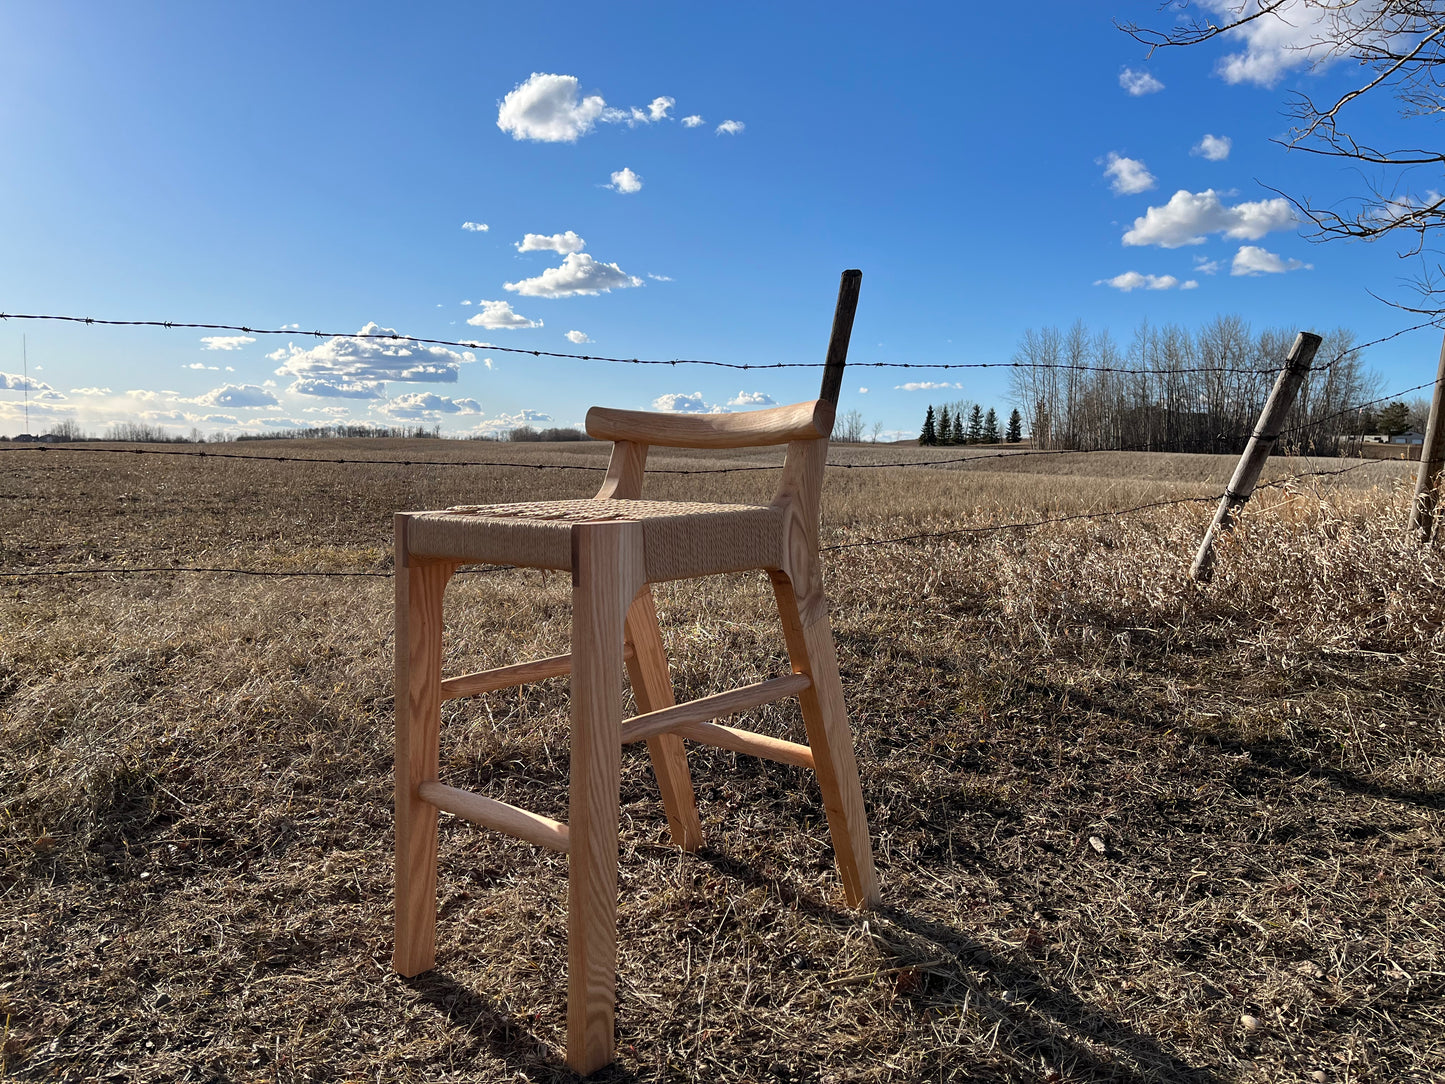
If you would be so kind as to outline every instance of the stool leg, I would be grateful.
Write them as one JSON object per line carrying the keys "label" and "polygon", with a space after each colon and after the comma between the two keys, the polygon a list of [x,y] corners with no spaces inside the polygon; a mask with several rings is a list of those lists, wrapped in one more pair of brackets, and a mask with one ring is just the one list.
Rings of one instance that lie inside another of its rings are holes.
{"label": "stool leg", "polygon": [[439,562],[407,562],[403,526],[398,524],[395,633],[395,712],[396,718],[395,807],[396,832],[394,968],[409,977],[431,968],[435,961],[438,809],[417,796],[420,783],[437,779],[441,696],[440,689],[442,654],[442,600],[445,587],[456,565]]}
{"label": "stool leg", "polygon": [[624,622],[631,601],[643,582],[640,523],[613,522],[575,525],[573,529],[573,665],[570,688],[572,717],[569,803],[568,996],[567,1064],[580,1075],[590,1074],[613,1060],[614,1044],[620,761]]}
{"label": "stool leg", "polygon": [[838,865],[850,907],[877,905],[880,897],[861,788],[825,600],[819,595],[801,609],[791,580],[781,571],[771,574],[793,671],[810,675],[814,685],[800,694],[800,704],[816,768]]}
{"label": "stool leg", "polygon": [[[628,672],[640,712],[650,712],[673,706],[675,699],[667,659],[659,628],[651,586],[644,586],[633,600],[626,619],[626,640],[634,649],[628,664]],[[661,734],[647,740],[647,746],[661,794],[673,842],[686,851],[695,851],[702,845],[703,837],[683,741],[677,734]]]}

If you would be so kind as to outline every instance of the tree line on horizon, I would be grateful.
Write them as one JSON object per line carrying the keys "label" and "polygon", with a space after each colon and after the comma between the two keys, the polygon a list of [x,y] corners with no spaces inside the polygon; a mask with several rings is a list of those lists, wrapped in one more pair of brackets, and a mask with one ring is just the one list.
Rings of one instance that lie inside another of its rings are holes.
{"label": "tree line on horizon", "polygon": [[[985,412],[979,403],[960,402],[944,404],[936,411],[933,404],[928,405],[918,442],[922,446],[974,444],[1019,443],[1022,438],[1022,416],[1016,408],[1011,412],[1005,432],[1001,434],[996,410],[991,407]],[[964,418],[966,412],[969,420],[965,423]]]}
{"label": "tree line on horizon", "polygon": [[[1219,316],[1196,330],[1141,322],[1124,348],[1106,330],[1092,331],[1080,320],[1065,331],[1053,326],[1026,330],[1012,359],[1011,392],[1021,405],[1034,448],[1088,450],[1121,449],[1237,453],[1249,435],[1296,336],[1295,329],[1269,329],[1256,333],[1238,316]],[[1339,327],[1326,334],[1286,421],[1287,447],[1298,454],[1333,454],[1363,421],[1362,405],[1377,396],[1381,378],[1366,367],[1352,331]]]}

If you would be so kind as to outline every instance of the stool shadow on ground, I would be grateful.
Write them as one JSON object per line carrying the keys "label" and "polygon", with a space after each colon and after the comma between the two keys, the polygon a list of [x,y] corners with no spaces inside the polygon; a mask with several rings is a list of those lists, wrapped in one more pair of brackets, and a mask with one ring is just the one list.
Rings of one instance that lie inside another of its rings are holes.
{"label": "stool shadow on ground", "polygon": [[[1190,1064],[1169,1051],[1161,1042],[1057,987],[1036,970],[1018,962],[1003,960],[965,931],[888,903],[863,913],[842,910],[761,872],[742,860],[704,848],[697,858],[749,889],[765,887],[815,920],[839,928],[856,928],[863,919],[875,918],[875,942],[883,953],[878,972],[908,973],[909,983],[898,982],[898,996],[912,1005],[921,1023],[924,1012],[948,1004],[976,1014],[996,1030],[996,1041],[1017,1061],[1056,1070],[1060,1080],[1163,1084],[1222,1084],[1224,1079],[1212,1068]],[[946,1051],[938,1051],[938,1062],[920,1071],[920,1079],[965,1079],[970,1070],[970,1051],[960,1047],[957,1059],[949,1060]],[[888,925],[930,944],[926,947],[889,944]],[[1108,1050],[1107,1055],[1061,1032],[1065,1028]]]}

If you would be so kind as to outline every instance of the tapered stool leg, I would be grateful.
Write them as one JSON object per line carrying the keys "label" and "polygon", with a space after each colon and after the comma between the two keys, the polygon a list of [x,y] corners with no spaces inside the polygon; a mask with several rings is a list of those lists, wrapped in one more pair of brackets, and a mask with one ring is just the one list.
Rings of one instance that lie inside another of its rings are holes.
{"label": "tapered stool leg", "polygon": [[641,524],[614,522],[578,524],[572,528],[573,592],[573,663],[570,694],[572,714],[569,815],[568,1019],[567,1062],[573,1070],[586,1076],[613,1059],[616,968],[616,934],[622,687],[624,624],[629,605],[643,582]]}
{"label": "tapered stool leg", "polygon": [[395,829],[396,835],[394,968],[408,977],[430,969],[435,963],[438,809],[417,796],[420,783],[437,779],[441,696],[442,634],[442,604],[444,589],[456,566],[446,562],[414,562],[408,559],[405,540],[405,517],[397,516],[395,646]]}
{"label": "tapered stool leg", "polygon": [[819,595],[801,608],[792,583],[784,572],[771,574],[793,671],[810,675],[813,685],[798,696],[814,761],[837,861],[849,906],[874,906],[881,901],[851,733],[849,728],[833,638],[824,599]]}
{"label": "tapered stool leg", "polygon": [[[626,641],[633,649],[628,665],[628,672],[640,712],[646,713],[674,706],[675,697],[651,588],[645,585],[633,600],[626,619]],[[647,746],[661,794],[673,842],[687,851],[695,851],[702,845],[703,837],[683,740],[675,734],[663,734],[647,739]]]}

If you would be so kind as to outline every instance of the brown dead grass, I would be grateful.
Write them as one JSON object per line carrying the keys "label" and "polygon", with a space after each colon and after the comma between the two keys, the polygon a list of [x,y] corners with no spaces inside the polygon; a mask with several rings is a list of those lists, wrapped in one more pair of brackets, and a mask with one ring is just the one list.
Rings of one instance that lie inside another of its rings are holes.
{"label": "brown dead grass", "polygon": [[[624,752],[619,1061],[598,1078],[611,1081],[1297,1081],[1431,1081],[1445,1076],[1441,785],[1445,562],[1403,538],[1402,464],[1378,463],[1349,475],[1263,493],[1221,551],[1217,583],[1201,592],[1182,578],[1210,509],[1202,503],[1109,519],[835,553],[827,565],[834,618],[887,906],[867,916],[844,909],[814,783],[806,772],[704,748],[691,756],[709,847],[696,857],[672,849],[647,765],[637,746]],[[222,575],[0,580],[0,1003],[5,1078],[44,1080],[564,1080],[565,860],[454,822],[443,826],[439,969],[412,981],[390,972],[390,582],[385,579],[255,580]],[[0,568],[116,563],[387,571],[391,510],[589,491],[595,477],[481,468],[365,467],[30,453],[9,457],[0,490]],[[1218,493],[1232,465],[1222,457],[1117,455],[830,473],[825,543]],[[443,753],[447,779],[560,817],[566,813],[565,682],[448,705]],[[679,694],[698,694],[786,669],[763,577],[734,576],[658,590]],[[448,598],[449,669],[457,671],[564,649],[570,612],[562,576],[515,572],[460,577]],[[277,446],[284,453],[598,461],[600,447],[328,444]],[[657,478],[651,494],[742,500],[767,494],[771,474]],[[796,709],[782,704],[744,724],[797,737]],[[901,459],[888,448],[836,449],[834,459]],[[707,465],[675,454],[656,466]]]}

